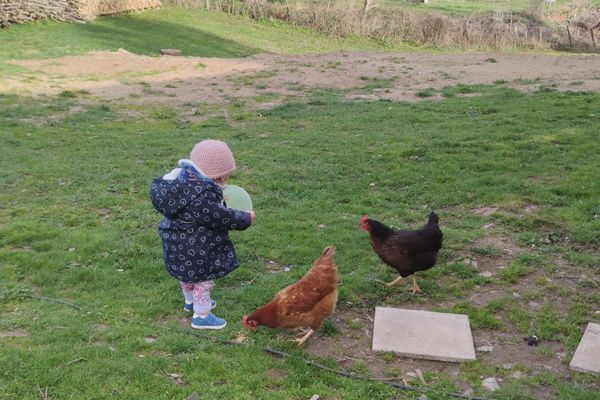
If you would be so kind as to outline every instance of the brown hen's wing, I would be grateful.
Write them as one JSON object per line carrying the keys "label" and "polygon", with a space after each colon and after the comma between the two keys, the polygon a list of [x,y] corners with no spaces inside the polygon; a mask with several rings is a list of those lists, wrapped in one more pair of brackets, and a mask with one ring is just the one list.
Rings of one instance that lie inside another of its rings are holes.
{"label": "brown hen's wing", "polygon": [[309,323],[309,325],[312,329],[316,330],[320,329],[323,320],[334,312],[336,307],[338,297],[338,293],[337,289],[327,295],[315,306],[311,312],[312,319]]}
{"label": "brown hen's wing", "polygon": [[303,278],[296,283],[284,289],[277,294],[277,318],[283,327],[291,327],[313,325],[317,320],[319,324],[325,316],[319,318],[320,314],[326,314],[327,309],[331,309],[331,302],[337,300],[337,268],[333,259],[336,249],[327,247],[323,252],[321,256]]}

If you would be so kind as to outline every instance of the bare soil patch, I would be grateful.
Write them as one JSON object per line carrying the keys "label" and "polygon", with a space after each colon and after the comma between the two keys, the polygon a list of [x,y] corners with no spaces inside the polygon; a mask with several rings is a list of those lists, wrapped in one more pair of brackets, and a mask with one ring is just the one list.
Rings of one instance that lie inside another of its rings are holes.
{"label": "bare soil patch", "polygon": [[[441,373],[458,377],[471,368],[462,364],[424,360],[399,356],[392,353],[376,353],[371,350],[372,342],[374,309],[339,310],[331,320],[339,330],[338,334],[331,336],[319,335],[308,343],[307,351],[317,356],[334,358],[343,368],[377,378],[408,384],[418,384],[419,380],[414,370],[419,369],[426,375]],[[477,371],[493,371],[492,376],[497,378],[501,387],[512,381],[517,382],[548,371],[561,379],[569,379],[573,375],[568,366],[570,359],[564,344],[557,340],[547,339],[541,340],[539,346],[529,346],[523,339],[534,332],[523,331],[512,323],[505,310],[495,314],[502,322],[502,327],[496,330],[471,328],[478,364],[473,369]],[[550,303],[559,314],[568,313],[569,301],[559,295],[545,292],[541,298],[528,299],[528,295],[537,290],[543,290],[539,281],[559,281],[564,272],[552,277],[541,267],[512,284],[503,283],[497,274],[512,262],[518,254],[532,251],[532,249],[518,246],[504,236],[490,235],[473,242],[473,248],[487,248],[493,250],[488,254],[474,254],[458,255],[476,262],[475,269],[494,273],[491,284],[474,288],[469,298],[438,301],[429,300],[424,303],[405,303],[402,308],[430,310],[437,307],[447,309],[460,302],[467,301],[480,309],[494,300],[505,297],[511,299],[511,307],[522,307],[535,313]],[[545,386],[534,387],[527,385],[533,398],[547,398],[557,395]],[[476,388],[471,382],[458,380],[454,383],[463,391]],[[578,269],[562,259],[555,262],[566,271],[574,271]],[[385,298],[378,306],[387,306]],[[480,375],[479,380],[489,376]],[[575,288],[580,292],[585,289]],[[399,291],[407,289],[399,287]]]}
{"label": "bare soil patch", "polygon": [[361,51],[299,56],[284,56],[263,54],[241,59],[229,59],[167,56],[151,57],[120,50],[115,52],[95,52],[84,55],[42,60],[21,60],[12,62],[29,69],[35,73],[1,79],[0,92],[17,91],[34,95],[55,94],[65,90],[83,90],[107,100],[126,99],[131,103],[145,103],[179,105],[187,103],[223,103],[234,97],[253,99],[270,94],[276,98],[259,100],[264,108],[279,104],[284,96],[303,96],[306,92],[316,88],[349,89],[347,97],[351,99],[383,99],[413,101],[421,99],[419,91],[430,88],[437,89],[456,84],[492,84],[500,81],[511,87],[532,91],[544,86],[559,90],[591,91],[600,90],[600,72],[597,67],[600,61],[599,55],[471,54],[439,54],[372,52]]}

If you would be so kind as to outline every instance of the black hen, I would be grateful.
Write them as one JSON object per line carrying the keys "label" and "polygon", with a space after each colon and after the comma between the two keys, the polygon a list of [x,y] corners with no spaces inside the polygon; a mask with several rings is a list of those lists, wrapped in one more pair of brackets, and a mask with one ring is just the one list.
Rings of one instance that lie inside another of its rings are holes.
{"label": "black hen", "polygon": [[397,270],[401,276],[387,285],[398,285],[405,277],[413,275],[413,293],[421,292],[413,273],[430,269],[436,264],[438,251],[442,247],[443,235],[438,225],[439,219],[436,213],[431,212],[427,223],[418,230],[410,231],[395,230],[390,228],[378,221],[364,216],[360,220],[360,227],[369,233],[372,246],[375,251],[383,262]]}

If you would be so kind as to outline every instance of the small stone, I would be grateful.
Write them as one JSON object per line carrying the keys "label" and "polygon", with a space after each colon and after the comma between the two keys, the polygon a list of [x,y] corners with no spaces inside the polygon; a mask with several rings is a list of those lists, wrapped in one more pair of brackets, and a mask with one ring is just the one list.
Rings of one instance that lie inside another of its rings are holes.
{"label": "small stone", "polygon": [[420,395],[418,398],[418,400],[429,400],[429,397],[423,394],[424,395]]}
{"label": "small stone", "polygon": [[525,209],[526,212],[531,213],[532,213],[538,210],[539,207],[535,205],[528,205]]}
{"label": "small stone", "polygon": [[519,298],[523,297],[518,293],[514,292],[512,293],[514,298]]}
{"label": "small stone", "polygon": [[416,373],[412,372],[407,372],[406,375],[412,378],[417,378],[417,377]]}
{"label": "small stone", "polygon": [[477,351],[482,352],[492,352],[493,348],[492,346],[481,346],[477,348]]}
{"label": "small stone", "polygon": [[528,304],[529,307],[536,310],[541,308],[541,305],[539,303],[532,301],[531,300]]}
{"label": "small stone", "polygon": [[371,187],[375,187],[376,185],[377,184],[373,182],[368,185]]}
{"label": "small stone", "polygon": [[124,272],[124,269],[119,269],[121,268],[117,269],[117,272]]}
{"label": "small stone", "polygon": [[284,267],[284,272],[289,272],[291,269],[288,267]]}
{"label": "small stone", "polygon": [[561,352],[555,354],[556,358],[562,361],[566,358],[566,354],[567,353]]}
{"label": "small stone", "polygon": [[326,227],[326,225],[324,224],[320,224],[319,223],[318,228],[322,229]]}
{"label": "small stone", "polygon": [[320,398],[321,397],[317,394],[315,394],[309,399],[312,400],[319,400]]}
{"label": "small stone", "polygon": [[499,389],[500,387],[496,378],[492,377],[489,377],[482,380],[482,386],[486,389],[490,391],[494,391]]}
{"label": "small stone", "polygon": [[145,337],[144,340],[146,343],[153,343],[157,340],[156,339],[155,337],[148,336],[150,337]]}
{"label": "small stone", "polygon": [[197,392],[193,392],[191,395],[186,398],[186,400],[200,400],[200,398]]}
{"label": "small stone", "polygon": [[511,373],[511,377],[516,379],[520,379],[522,376],[522,372],[520,371],[515,371],[512,375]]}
{"label": "small stone", "polygon": [[503,364],[502,367],[503,368],[508,370],[512,368],[512,364],[510,363],[505,363],[507,364]]}
{"label": "small stone", "polygon": [[487,229],[485,230],[489,229],[494,226],[494,223],[489,223],[491,224],[487,224],[483,226],[483,229]]}
{"label": "small stone", "polygon": [[468,398],[472,397],[474,393],[474,390],[471,388],[468,389],[462,393],[462,396]]}
{"label": "small stone", "polygon": [[476,260],[468,258],[467,257],[464,261],[465,266],[466,265],[470,265],[476,268],[478,267],[478,262]]}
{"label": "small stone", "polygon": [[494,275],[492,273],[488,271],[485,271],[478,274],[478,275],[483,277],[490,278]]}
{"label": "small stone", "polygon": [[68,251],[71,252],[75,251],[76,248],[74,247],[70,248],[69,247]]}

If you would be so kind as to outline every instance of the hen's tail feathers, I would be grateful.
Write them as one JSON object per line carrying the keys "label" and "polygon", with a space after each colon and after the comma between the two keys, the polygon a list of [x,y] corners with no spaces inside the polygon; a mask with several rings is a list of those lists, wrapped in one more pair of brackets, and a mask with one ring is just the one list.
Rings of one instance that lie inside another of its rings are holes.
{"label": "hen's tail feathers", "polygon": [[437,224],[439,223],[439,219],[438,215],[434,212],[432,211],[429,216],[428,223],[429,224]]}
{"label": "hen's tail feathers", "polygon": [[324,248],[320,257],[331,257],[335,255],[336,254],[336,250],[335,246],[331,245]]}

